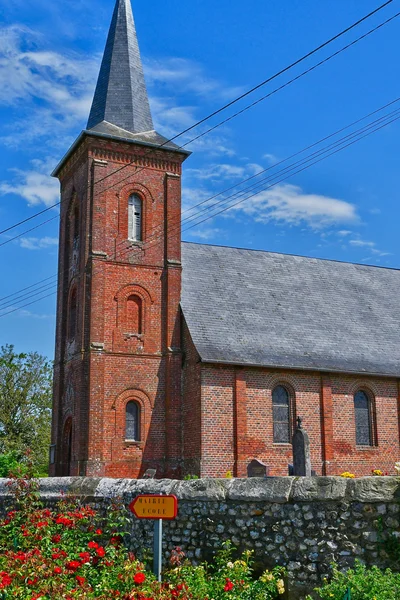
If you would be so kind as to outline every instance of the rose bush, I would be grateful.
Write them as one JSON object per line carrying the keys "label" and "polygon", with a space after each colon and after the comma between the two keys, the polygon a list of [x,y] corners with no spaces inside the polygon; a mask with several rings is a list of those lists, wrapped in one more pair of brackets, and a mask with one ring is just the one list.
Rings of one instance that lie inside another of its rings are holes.
{"label": "rose bush", "polygon": [[212,566],[205,564],[194,566],[189,563],[180,548],[172,552],[170,568],[163,575],[164,582],[160,585],[142,563],[125,546],[126,532],[130,518],[125,507],[117,502],[111,504],[104,516],[91,507],[82,505],[76,500],[66,497],[53,509],[45,508],[40,500],[37,481],[28,473],[10,478],[9,486],[14,498],[14,506],[0,523],[0,599],[13,598],[23,600],[89,599],[108,600],[115,598],[126,600],[272,600],[284,593],[283,571],[279,568],[265,572],[258,580],[254,576],[251,552],[245,552],[239,560],[233,560],[233,546],[227,542],[216,556]]}

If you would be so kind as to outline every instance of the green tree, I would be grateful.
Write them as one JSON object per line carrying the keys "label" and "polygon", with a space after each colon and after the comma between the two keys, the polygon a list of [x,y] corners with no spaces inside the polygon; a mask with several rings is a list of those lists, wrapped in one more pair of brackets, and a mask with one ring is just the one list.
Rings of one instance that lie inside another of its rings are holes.
{"label": "green tree", "polygon": [[50,442],[50,434],[52,394],[52,369],[48,359],[36,352],[31,352],[27,354],[16,354],[13,345],[1,346],[0,353],[0,454],[7,454],[11,453],[20,461],[28,448],[31,449],[33,462],[36,469],[41,472],[46,472],[48,463],[48,449]]}

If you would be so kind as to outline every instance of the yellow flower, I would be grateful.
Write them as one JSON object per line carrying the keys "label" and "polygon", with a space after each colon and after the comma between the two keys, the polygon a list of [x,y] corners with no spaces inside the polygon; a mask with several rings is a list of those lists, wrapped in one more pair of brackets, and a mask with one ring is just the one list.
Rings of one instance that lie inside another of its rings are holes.
{"label": "yellow flower", "polygon": [[277,584],[277,590],[279,595],[281,595],[285,593],[285,589],[284,582],[281,578],[279,581],[278,579],[276,586]]}
{"label": "yellow flower", "polygon": [[225,474],[225,478],[231,479],[232,477],[233,479],[232,471],[227,471],[226,476]]}
{"label": "yellow flower", "polygon": [[346,478],[355,478],[355,475],[347,471],[345,472],[344,472],[339,476]]}

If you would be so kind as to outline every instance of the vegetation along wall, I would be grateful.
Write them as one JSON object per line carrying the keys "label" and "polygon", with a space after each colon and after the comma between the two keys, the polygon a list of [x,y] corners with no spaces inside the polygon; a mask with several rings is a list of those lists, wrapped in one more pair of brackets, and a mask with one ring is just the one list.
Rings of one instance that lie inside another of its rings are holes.
{"label": "vegetation along wall", "polygon": [[[48,505],[53,505],[66,493],[81,497],[82,501],[102,507],[112,498],[121,497],[127,506],[139,493],[175,494],[180,502],[177,520],[164,523],[164,560],[167,561],[172,548],[180,546],[190,560],[196,562],[209,558],[225,539],[230,539],[240,549],[254,549],[256,562],[261,568],[285,564],[289,572],[290,598],[301,598],[326,576],[329,576],[329,566],[334,560],[342,567],[353,565],[357,558],[370,565],[391,566],[382,540],[386,532],[394,532],[399,528],[400,506],[400,477],[368,477],[352,480],[339,477],[314,477],[310,478],[280,477],[245,479],[204,479],[188,481],[162,480],[139,480],[73,477],[41,479],[41,495]],[[131,515],[131,549],[140,556],[144,549],[152,549],[153,522],[137,519]],[[0,481],[0,498],[3,509],[8,508],[9,498],[5,479]]]}

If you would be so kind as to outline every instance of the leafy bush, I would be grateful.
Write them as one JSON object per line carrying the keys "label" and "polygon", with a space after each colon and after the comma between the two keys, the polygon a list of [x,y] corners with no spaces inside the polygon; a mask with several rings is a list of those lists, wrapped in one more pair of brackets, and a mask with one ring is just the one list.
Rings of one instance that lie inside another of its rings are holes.
{"label": "leafy bush", "polygon": [[0,478],[7,478],[11,472],[17,470],[21,465],[18,459],[17,452],[9,452],[4,454],[0,454]]}
{"label": "leafy bush", "polygon": [[37,600],[79,599],[84,600],[109,600],[115,598],[122,600],[254,600],[272,600],[285,592],[280,568],[264,573],[258,580],[253,577],[252,552],[247,552],[238,560],[232,560],[232,545],[227,543],[217,556],[212,566],[207,565],[193,566],[186,561],[182,551],[178,549],[172,552],[170,568],[164,574],[164,583],[160,585],[146,568],[125,546],[127,525],[130,521],[126,508],[118,502],[111,504],[105,517],[89,506],[82,505],[75,499],[66,497],[52,510],[42,505],[38,490],[38,481],[29,472],[13,477],[9,483],[15,506],[0,523],[0,599]]}
{"label": "leafy bush", "polygon": [[[332,579],[320,588],[315,590],[321,600],[343,600],[346,590],[350,588],[352,600],[394,600],[400,598],[400,573],[394,573],[389,569],[383,571],[376,567],[367,568],[357,560],[355,567],[344,572],[339,571],[336,565],[333,568],[333,574]],[[309,596],[307,600],[312,600]]]}

